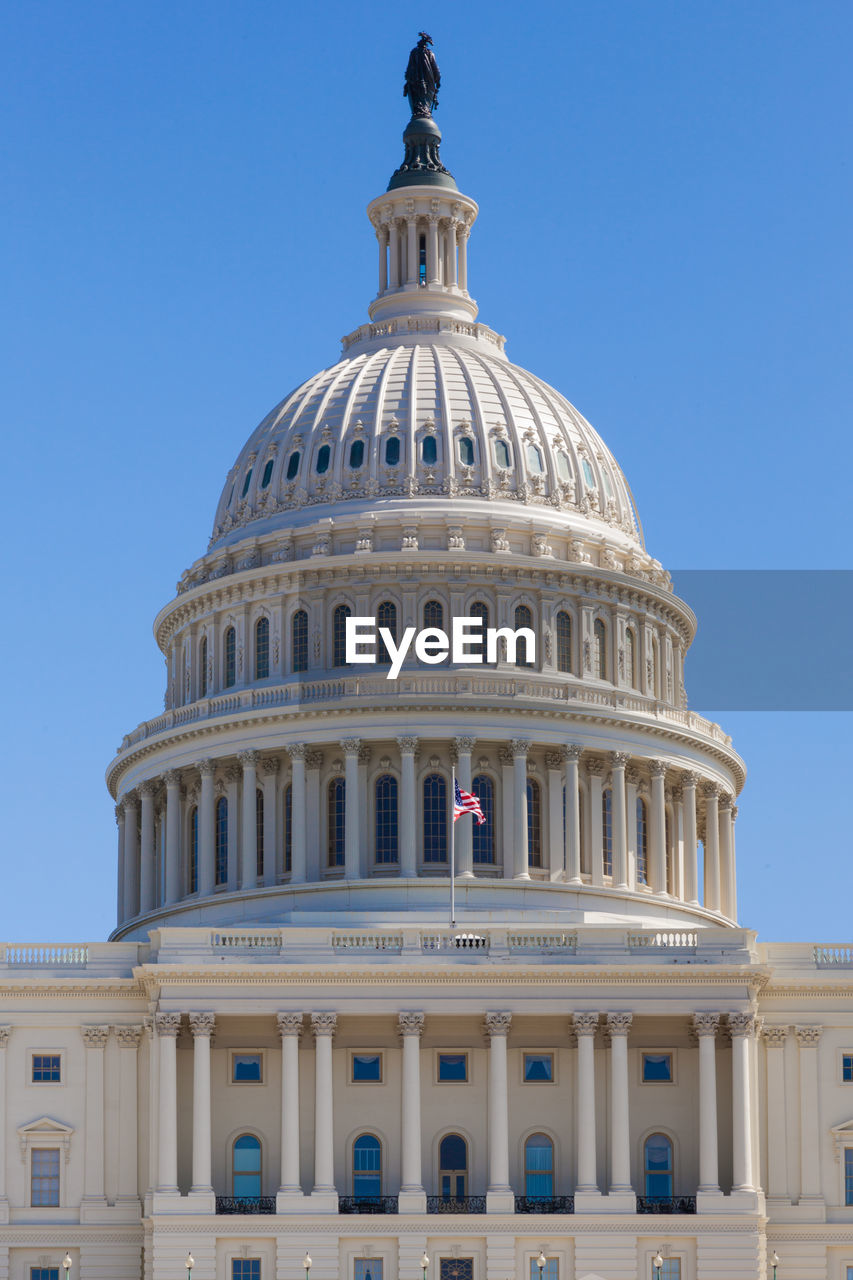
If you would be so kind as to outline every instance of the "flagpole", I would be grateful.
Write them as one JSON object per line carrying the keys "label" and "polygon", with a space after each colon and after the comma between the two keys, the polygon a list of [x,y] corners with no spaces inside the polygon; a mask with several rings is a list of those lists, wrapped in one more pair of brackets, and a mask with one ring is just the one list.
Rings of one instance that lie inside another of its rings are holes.
{"label": "flagpole", "polygon": [[452,767],[451,788],[452,801],[451,820],[450,865],[450,927],[455,928],[455,806],[456,784],[454,763]]}

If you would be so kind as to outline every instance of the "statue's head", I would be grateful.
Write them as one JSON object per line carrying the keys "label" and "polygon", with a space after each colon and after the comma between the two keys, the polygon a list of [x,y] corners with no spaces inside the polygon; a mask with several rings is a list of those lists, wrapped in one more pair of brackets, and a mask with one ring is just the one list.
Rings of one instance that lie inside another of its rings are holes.
{"label": "statue's head", "polygon": [[433,43],[431,36],[425,32],[421,31],[419,34],[419,43],[422,45],[432,45]]}

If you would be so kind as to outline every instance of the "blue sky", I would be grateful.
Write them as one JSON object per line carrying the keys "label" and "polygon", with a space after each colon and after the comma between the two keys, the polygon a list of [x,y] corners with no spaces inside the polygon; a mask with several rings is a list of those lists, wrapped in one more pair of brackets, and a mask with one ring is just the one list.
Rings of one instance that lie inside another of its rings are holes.
{"label": "blue sky", "polygon": [[[251,429],[290,388],[337,357],[339,336],[361,323],[375,288],[375,240],[363,212],[402,158],[402,70],[419,27],[431,30],[444,81],[439,108],[444,161],[482,210],[470,244],[470,285],[484,321],[508,336],[509,357],[560,388],[603,434],[630,478],[652,552],[673,568],[847,568],[850,562],[851,200],[849,59],[853,22],[850,3],[762,3],[430,4],[296,6],[276,3],[21,0],[3,7],[2,341],[6,496],[3,862],[0,938],[31,941],[103,939],[114,921],[115,824],[102,772],[123,733],[161,708],[165,672],[150,627],[184,567],[204,551],[223,477]],[[850,714],[719,713],[751,769],[737,821],[741,916],[766,939],[849,939],[850,843]]]}

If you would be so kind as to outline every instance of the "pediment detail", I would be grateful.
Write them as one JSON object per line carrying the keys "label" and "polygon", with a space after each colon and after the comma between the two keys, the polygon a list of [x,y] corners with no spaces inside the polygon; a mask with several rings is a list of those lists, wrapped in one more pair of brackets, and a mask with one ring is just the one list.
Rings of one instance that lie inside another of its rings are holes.
{"label": "pediment detail", "polygon": [[17,1132],[21,1150],[22,1161],[26,1161],[28,1149],[33,1146],[56,1145],[64,1151],[66,1163],[70,1157],[70,1143],[75,1128],[46,1115],[17,1128]]}

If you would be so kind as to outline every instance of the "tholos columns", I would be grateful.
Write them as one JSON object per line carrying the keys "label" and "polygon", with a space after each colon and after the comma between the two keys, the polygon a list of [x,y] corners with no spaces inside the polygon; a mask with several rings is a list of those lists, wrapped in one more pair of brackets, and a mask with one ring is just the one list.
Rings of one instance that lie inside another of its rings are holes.
{"label": "tholos columns", "polygon": [[118,863],[117,886],[117,920],[120,924],[124,919],[125,887],[126,872],[125,867],[125,813],[123,805],[117,804],[114,811],[117,825]]}
{"label": "tholos columns", "polygon": [[238,752],[238,758],[242,767],[242,806],[240,877],[241,888],[245,890],[257,887],[257,811],[256,806],[258,753],[255,749]]}
{"label": "tholos columns", "polygon": [[436,285],[440,283],[439,251],[438,225],[439,219],[437,215],[429,214],[427,220],[428,224],[427,241],[427,280],[429,285]]}
{"label": "tholos columns", "polygon": [[275,1015],[282,1045],[281,1098],[281,1148],[279,1197],[277,1201],[277,1213],[288,1210],[287,1201],[301,1203],[302,1193],[300,1170],[299,1058],[299,1042],[303,1027],[303,1014],[299,1012],[281,1012]]}
{"label": "tholos columns", "polygon": [[[279,871],[284,871],[283,858],[284,832],[279,840],[278,814],[279,810],[278,775],[281,760],[277,757],[265,757],[262,762],[263,822],[263,885],[272,886],[276,884]],[[291,809],[291,829],[292,827],[292,807]]]}
{"label": "tholos columns", "polygon": [[469,228],[464,223],[459,225],[458,232],[458,283],[459,287],[462,291],[467,292],[467,246],[469,235]]}
{"label": "tholos columns", "polygon": [[788,1026],[764,1026],[762,1032],[766,1048],[767,1082],[767,1114],[769,1118],[767,1129],[767,1199],[781,1200],[790,1203],[787,1155],[787,1125],[782,1121],[786,1113],[785,1102],[785,1083],[784,1052],[788,1034]]}
{"label": "tholos columns", "polygon": [[717,785],[711,782],[703,784],[706,807],[706,820],[704,854],[704,906],[710,910],[719,912],[721,903],[720,884],[719,817],[718,807],[719,789]]}
{"label": "tholos columns", "polygon": [[665,787],[666,766],[661,760],[651,760],[649,766],[651,779],[650,828],[649,837],[650,859],[649,876],[651,888],[657,894],[667,894]]}
{"label": "tholos columns", "polygon": [[750,1191],[754,1189],[752,1161],[752,1128],[750,1066],[750,1047],[755,1028],[755,1015],[749,1012],[729,1013],[728,1023],[732,1039],[732,1097],[733,1151],[732,1161],[733,1175],[733,1192]]}
{"label": "tholos columns", "polygon": [[291,884],[305,883],[306,878],[307,825],[306,818],[306,745],[302,743],[293,743],[287,749],[291,758],[292,769],[291,788]]}
{"label": "tholos columns", "polygon": [[696,794],[697,774],[685,771],[682,775],[684,846],[684,899],[691,904],[698,904],[697,834]]}
{"label": "tholos columns", "polygon": [[6,1053],[11,1030],[9,1025],[0,1026],[0,1223],[8,1221],[8,1205],[6,1193]]}
{"label": "tholos columns", "polygon": [[402,1043],[401,1177],[399,1212],[426,1212],[426,1197],[422,1181],[421,1087],[420,1082],[420,1045],[425,1020],[422,1012],[403,1012],[398,1014],[398,1028]]}
{"label": "tholos columns", "polygon": [[390,238],[389,249],[390,289],[397,289],[400,285],[400,273],[399,269],[400,247],[399,225],[396,220],[390,222],[389,234]]}
{"label": "tholos columns", "polygon": [[630,1205],[626,1204],[626,1209],[632,1212],[635,1207],[635,1199],[631,1182],[630,1167],[629,1087],[627,1042],[632,1020],[632,1013],[609,1013],[606,1020],[610,1038],[611,1096],[611,1177],[609,1196],[630,1197]]}
{"label": "tholos columns", "polygon": [[208,1012],[191,1012],[188,1017],[193,1039],[193,1115],[192,1178],[191,1195],[210,1195],[213,1191],[212,1183],[211,1104],[211,1040],[215,1024],[215,1014]]}
{"label": "tholos columns", "polygon": [[823,1201],[821,1186],[820,1163],[820,1145],[815,1136],[820,1132],[819,1102],[818,1051],[822,1026],[794,1026],[799,1048],[800,1080],[801,1180],[799,1205]]}
{"label": "tholos columns", "polygon": [[104,1184],[104,1054],[110,1030],[108,1026],[83,1026],[81,1031],[86,1048],[86,1111],[85,1140],[84,1191],[81,1216],[85,1216],[86,1210],[96,1207],[106,1208]]}
{"label": "tholos columns", "polygon": [[137,1130],[139,1110],[138,1085],[138,1052],[143,1030],[142,1025],[119,1026],[114,1029],[119,1049],[119,1160],[116,1204],[130,1204],[136,1217],[139,1213],[138,1164],[138,1145]]}
{"label": "tholos columns", "polygon": [[212,895],[214,888],[215,862],[215,801],[214,782],[215,766],[213,760],[205,759],[197,763],[200,776],[200,793],[198,809],[198,886],[199,896],[203,898]]}
{"label": "tholos columns", "polygon": [[140,913],[144,914],[153,910],[155,905],[155,859],[154,836],[154,803],[155,783],[150,780],[142,783],[139,789],[141,797],[140,844]]}
{"label": "tholos columns", "polygon": [[358,764],[361,742],[359,738],[343,739],[340,744],[345,754],[345,878],[349,880],[359,878],[360,870],[359,848],[360,844],[359,793]]}
{"label": "tholos columns", "polygon": [[[317,1207],[325,1211],[337,1212],[337,1197],[334,1180],[332,1044],[337,1022],[337,1014],[328,1012],[311,1014],[311,1024],[315,1042],[315,1111],[314,1120],[315,1142],[315,1160],[313,1197],[318,1199]],[[354,756],[357,764],[357,752]]]}
{"label": "tholos columns", "polygon": [[527,788],[527,754],[530,743],[523,739],[514,739],[510,745],[513,758],[514,866],[516,879],[529,879]]}
{"label": "tholos columns", "polygon": [[577,1038],[577,1139],[578,1147],[577,1170],[577,1192],[598,1194],[596,1163],[595,1067],[594,1058],[594,1040],[599,1022],[599,1013],[575,1013],[573,1017],[573,1029]]}
{"label": "tholos columns", "polygon": [[178,1194],[177,1175],[177,1065],[176,1040],[181,1024],[181,1015],[177,1013],[157,1013],[155,1017],[159,1049],[159,1111],[158,1134],[158,1194],[174,1195]]}
{"label": "tholos columns", "polygon": [[579,787],[579,762],[583,748],[575,743],[563,746],[565,801],[565,874],[569,884],[581,884],[581,841]]}
{"label": "tholos columns", "polygon": [[718,1013],[695,1013],[691,1022],[698,1038],[699,1050],[699,1192],[719,1194],[717,1098],[716,1079],[716,1038],[720,1017]]}
{"label": "tholos columns", "polygon": [[[475,819],[471,817],[457,825],[455,837],[456,869],[457,875],[467,878],[473,878],[473,826]],[[454,741],[457,754],[456,773],[460,788],[471,793],[472,782],[471,755],[477,739],[470,737],[456,737]]]}
{"label": "tholos columns", "polygon": [[167,903],[176,903],[181,897],[181,868],[180,864],[181,840],[181,774],[176,770],[167,770],[163,776],[166,787],[166,846],[165,857],[166,865],[165,888],[165,898]]}
{"label": "tholos columns", "polygon": [[400,876],[406,878],[416,877],[417,871],[416,817],[417,811],[415,793],[415,758],[418,746],[418,737],[405,736],[396,738],[401,753],[400,862]]}
{"label": "tholos columns", "polygon": [[509,1179],[509,1134],[507,1056],[507,1040],[513,1016],[507,1012],[490,1012],[485,1015],[485,1029],[490,1041],[488,1084],[488,1133],[489,1179],[487,1198],[487,1211],[500,1213],[513,1212],[514,1198]]}
{"label": "tholos columns", "polygon": [[604,761],[594,758],[588,760],[586,765],[589,782],[589,805],[588,824],[590,835],[591,869],[591,880],[593,885],[599,887],[604,885],[603,842],[603,819],[602,806]]}
{"label": "tholos columns", "polygon": [[124,819],[124,869],[123,892],[123,918],[127,920],[135,916],[139,908],[138,827],[138,809],[136,793],[132,792],[123,798]]}
{"label": "tholos columns", "polygon": [[628,889],[627,826],[626,803],[626,783],[625,772],[629,759],[627,754],[619,752],[610,752],[612,778],[612,844],[613,856],[612,879],[614,887]]}
{"label": "tholos columns", "polygon": [[720,909],[727,918],[733,920],[737,917],[733,905],[732,815],[732,797],[724,792],[719,798],[719,844],[720,866]]}
{"label": "tholos columns", "polygon": [[385,292],[387,285],[387,231],[386,226],[382,225],[377,227],[375,232],[378,244],[379,256],[379,293]]}

